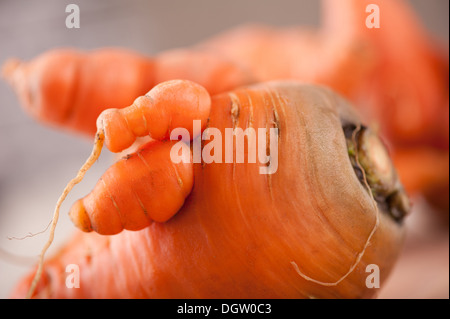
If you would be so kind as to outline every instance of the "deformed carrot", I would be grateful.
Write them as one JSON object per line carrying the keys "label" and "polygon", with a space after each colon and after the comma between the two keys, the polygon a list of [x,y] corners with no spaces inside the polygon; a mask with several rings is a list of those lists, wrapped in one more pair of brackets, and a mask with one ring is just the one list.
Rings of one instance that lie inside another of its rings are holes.
{"label": "deformed carrot", "polygon": [[[187,150],[181,152],[181,163],[171,165],[170,150],[174,143],[159,144],[151,143],[111,167],[103,176],[92,193],[75,204],[70,213],[71,217],[75,224],[86,231],[95,230],[102,234],[116,234],[124,229],[138,230],[148,226],[150,221],[165,222],[178,211],[192,187],[192,162],[190,158],[184,158],[191,152],[186,144]],[[211,99],[205,88],[190,81],[175,80],[160,83],[144,96],[138,98],[131,106],[121,109],[107,109],[100,115],[97,122],[98,130],[97,135],[104,136],[105,145],[111,152],[120,152],[131,146],[138,137],[148,135],[155,140],[168,140],[171,130],[181,127],[187,129],[192,138],[202,133],[194,131],[193,120],[199,120],[205,128],[210,112]],[[116,216],[110,214],[112,208],[116,208]]]}
{"label": "deformed carrot", "polygon": [[[23,63],[13,60],[5,66],[4,73],[15,88],[22,102],[35,116],[43,121],[91,135],[96,132],[95,120],[103,109],[128,106],[135,97],[143,94],[157,83],[175,78],[192,80],[202,85],[212,94],[220,93],[251,82],[260,82],[278,79],[293,79],[326,85],[350,99],[359,109],[364,118],[380,128],[380,132],[393,150],[409,148],[427,149],[438,154],[449,148],[448,127],[448,49],[439,48],[427,32],[406,2],[402,0],[385,1],[381,0],[323,0],[322,27],[316,30],[303,27],[276,28],[264,26],[243,26],[216,36],[189,49],[179,49],[161,53],[151,58],[114,49],[104,49],[85,54],[73,51],[51,51],[28,63]],[[375,5],[379,8],[381,28],[367,28],[366,21],[369,14],[365,8]],[[404,169],[411,175],[403,178],[416,184],[421,176],[414,177],[414,170]]]}
{"label": "deformed carrot", "polygon": [[[116,163],[105,172],[91,193],[84,198],[76,202],[70,211],[69,215],[76,226],[85,231],[94,231],[98,233],[107,235],[119,233],[124,229],[133,230],[140,230],[150,225],[153,221],[164,222],[171,218],[182,206],[193,185],[193,168],[191,158],[184,158],[179,164],[172,164],[170,154],[175,142],[151,142],[132,154]],[[183,144],[188,151],[181,152],[181,156],[191,154],[187,145]]]}
{"label": "deformed carrot", "polygon": [[[71,211],[71,217],[75,224],[87,231],[94,230],[106,234],[114,234],[125,228],[135,230],[144,228],[153,220],[161,222],[166,221],[178,211],[192,187],[193,178],[190,150],[181,153],[181,162],[177,164],[172,163],[170,153],[172,144],[149,143],[146,147],[138,151],[135,157],[117,163],[106,172],[93,192],[81,201],[77,202]],[[82,180],[86,172],[99,157],[104,143],[112,152],[119,152],[130,146],[137,137],[147,135],[154,139],[161,140],[168,139],[173,128],[184,127],[191,133],[191,137],[201,133],[193,131],[193,120],[199,120],[205,126],[210,113],[211,99],[205,88],[192,82],[184,80],[174,80],[159,84],[143,97],[139,98],[130,106],[122,110],[107,110],[98,118],[98,129],[95,138],[93,151],[74,179],[69,182],[56,204],[49,237],[41,253],[38,268],[27,295],[31,297],[41,277],[45,254],[53,241],[55,229],[59,218],[60,207],[72,188]],[[129,183],[128,196],[123,197],[122,183]],[[115,182],[117,175],[124,174],[119,183]],[[110,215],[112,206],[115,210],[116,215]],[[160,202],[164,197],[168,202]],[[110,129],[115,126],[119,129]]]}
{"label": "deformed carrot", "polygon": [[173,80],[161,83],[156,86],[145,95],[136,99],[133,104],[128,107],[121,109],[107,109],[98,117],[97,122],[98,131],[105,136],[105,144],[110,151],[115,152],[119,152],[124,150],[133,144],[137,137],[149,136],[154,139],[161,140],[169,138],[171,130],[181,127],[187,129],[191,137],[200,134],[194,130],[193,119],[201,120],[203,127],[205,126],[209,115],[211,100],[210,96],[204,87],[191,81],[181,80]]}
{"label": "deformed carrot", "polygon": [[[169,142],[155,142],[115,164],[87,197],[71,209],[77,225],[84,230],[96,230],[102,233],[115,233],[124,228],[144,228],[138,231],[123,231],[114,236],[99,236],[95,233],[79,234],[55,256],[44,264],[41,282],[30,296],[45,298],[297,298],[370,297],[375,291],[366,286],[366,265],[376,264],[385,280],[400,250],[403,234],[402,220],[408,209],[406,197],[387,156],[379,158],[382,145],[362,123],[347,102],[327,89],[291,82],[275,82],[238,89],[212,97],[208,126],[223,133],[228,128],[278,128],[278,171],[272,175],[260,174],[260,163],[217,162],[193,164],[193,188],[189,193],[190,168],[183,166],[187,174],[179,184],[173,165],[167,158]],[[80,266],[80,289],[70,289],[65,284],[65,267],[68,263]],[[166,220],[165,206],[177,209],[188,192],[187,198],[177,214],[164,223],[149,223],[144,213]],[[31,275],[19,285],[13,296],[21,297],[30,285]],[[193,87],[181,81],[179,102],[186,94],[183,89]],[[187,126],[193,118],[198,119],[203,116],[196,112],[182,124]],[[117,117],[112,117],[110,125],[121,125]],[[214,141],[204,141],[203,149]],[[157,196],[145,193],[144,187]],[[233,160],[237,152],[233,148]]]}

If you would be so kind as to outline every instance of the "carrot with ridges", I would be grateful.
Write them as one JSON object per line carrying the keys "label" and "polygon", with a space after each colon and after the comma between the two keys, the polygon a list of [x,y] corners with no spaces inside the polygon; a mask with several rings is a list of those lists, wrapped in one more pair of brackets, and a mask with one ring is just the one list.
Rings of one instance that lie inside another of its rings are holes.
{"label": "carrot with ridges", "polygon": [[[177,214],[164,223],[152,223],[138,231],[123,231],[114,236],[100,236],[94,233],[78,234],[64,249],[45,263],[41,282],[31,296],[57,298],[295,298],[369,297],[375,293],[365,285],[367,264],[377,264],[385,280],[400,250],[404,231],[402,220],[408,209],[402,200],[392,202],[392,198],[404,199],[404,192],[397,182],[384,193],[377,193],[371,180],[389,180],[375,177],[388,171],[376,171],[380,158],[373,158],[375,152],[357,152],[369,148],[373,138],[364,138],[369,131],[361,122],[347,102],[327,89],[295,83],[279,82],[247,87],[213,97],[208,125],[224,132],[226,128],[278,128],[279,163],[277,172],[271,175],[260,174],[260,163],[193,163],[193,188]],[[103,206],[113,218],[114,224],[107,218],[80,218],[78,225],[85,230],[121,231],[123,205],[139,213],[143,221],[143,210],[138,210],[139,202],[132,192],[139,193],[132,181],[134,173],[124,169],[128,160],[132,166],[139,162],[138,175],[145,165],[137,153],[118,162],[114,185],[118,192],[109,191],[99,182],[87,200],[85,207]],[[68,289],[64,283],[66,264],[80,264],[80,289]],[[20,284],[13,296],[20,297],[30,284],[31,275]],[[172,186],[176,185],[171,162],[160,167],[168,171]],[[171,202],[172,197],[159,198],[161,207]],[[367,170],[371,176],[360,175],[361,170]],[[157,187],[161,190],[168,186],[162,184]],[[125,205],[131,199],[134,203]]]}
{"label": "carrot with ridges", "polygon": [[[182,152],[183,160],[177,165],[169,165],[171,144],[148,143],[148,146],[138,151],[135,159],[129,159],[117,163],[107,171],[94,191],[84,199],[76,203],[71,212],[71,217],[75,224],[87,231],[94,229],[100,233],[109,234],[119,233],[123,228],[137,230],[146,227],[153,220],[161,222],[166,221],[178,211],[192,187],[193,179],[192,164],[190,158],[185,158],[190,152]],[[98,130],[95,138],[93,151],[74,179],[69,182],[57,202],[50,230],[49,239],[42,250],[38,267],[27,296],[32,296],[42,273],[44,257],[53,240],[60,208],[67,195],[75,185],[81,182],[86,172],[98,158],[104,143],[112,152],[119,152],[130,146],[138,136],[148,135],[154,139],[164,140],[168,138],[172,129],[182,126],[192,133],[192,137],[201,133],[193,131],[193,120],[199,120],[205,126],[210,113],[211,99],[206,89],[195,83],[184,80],[174,80],[159,84],[143,97],[138,99],[130,106],[122,110],[105,110],[98,119]],[[124,192],[120,189],[122,185],[114,182],[115,175],[120,175],[122,171],[126,172],[122,182],[129,182],[131,202],[127,204],[129,198],[121,199]],[[162,207],[158,203],[161,198],[169,199],[173,202]],[[129,123],[136,125],[131,128],[125,118],[140,118]],[[107,196],[109,205],[102,201],[102,206],[96,201]],[[136,179],[148,186],[134,185]],[[157,187],[147,183],[154,183],[153,178],[158,178]],[[115,209],[115,215],[111,214],[111,207]],[[168,173],[167,168],[172,168],[172,174]],[[154,118],[154,114],[163,114],[159,117]],[[136,207],[135,203],[139,203],[138,210]],[[147,163],[152,161],[152,167]],[[110,129],[115,126],[119,129]],[[167,169],[162,170],[161,166]]]}

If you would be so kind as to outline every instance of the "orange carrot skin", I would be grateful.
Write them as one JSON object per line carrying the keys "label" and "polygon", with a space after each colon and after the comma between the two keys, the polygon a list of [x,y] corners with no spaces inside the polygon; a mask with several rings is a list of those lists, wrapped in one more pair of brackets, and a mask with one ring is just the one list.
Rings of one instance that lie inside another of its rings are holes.
{"label": "orange carrot skin", "polygon": [[135,141],[137,137],[143,137],[148,135],[155,140],[161,140],[168,139],[171,131],[176,128],[185,128],[191,138],[201,133],[200,131],[194,131],[194,120],[200,121],[201,128],[205,128],[210,113],[211,99],[209,94],[204,87],[191,81],[183,80],[172,80],[161,83],[156,86],[146,94],[136,99],[132,105],[123,109],[108,109],[103,112],[97,120],[97,127],[102,130],[105,136],[105,144],[110,151],[115,152],[120,152],[131,146]]}
{"label": "orange carrot skin", "polygon": [[[351,98],[368,119],[380,126],[381,133],[388,141],[402,181],[411,194],[428,196],[440,189],[448,189],[449,127],[449,89],[449,69],[448,50],[435,43],[406,1],[398,0],[392,1],[348,0],[344,3],[350,8],[346,9],[358,19],[354,24],[355,40],[366,41],[373,49],[375,62],[374,67],[366,76],[366,80],[354,89]],[[358,26],[365,24],[364,8],[373,2],[380,7],[381,25],[379,29],[370,29]],[[331,16],[337,14],[338,10],[345,10],[345,4],[327,0]],[[442,192],[440,210],[448,217],[449,192]]]}
{"label": "orange carrot skin", "polygon": [[[67,114],[76,113],[70,111],[68,100],[74,100],[71,89],[78,80],[78,56],[57,56],[57,52],[49,53],[55,61],[54,65],[43,58],[43,68],[37,61],[26,66],[14,77],[23,79],[15,85],[24,104],[29,104],[32,97],[44,96],[33,108],[38,116],[48,122],[92,135],[96,132],[94,121],[103,109],[123,107],[130,104],[135,97],[143,94],[155,84],[169,79],[180,78],[193,80],[203,85],[212,94],[223,92],[250,82],[289,78],[327,85],[351,99],[366,118],[380,128],[393,150],[428,148],[432,152],[440,153],[444,150],[448,151],[449,140],[448,103],[448,49],[443,49],[432,43],[429,36],[405,1],[395,0],[391,1],[347,0],[338,2],[331,0],[324,2],[323,28],[314,31],[298,28],[277,29],[259,26],[250,26],[238,28],[200,44],[193,50],[179,49],[161,53],[152,59],[147,58],[142,69],[151,69],[143,82],[151,82],[150,86],[138,92],[133,91],[141,85],[143,79],[139,72],[128,71],[140,69],[141,59],[127,57],[127,70],[115,69],[123,62],[114,61],[114,49],[104,49],[113,56],[104,58],[102,70],[86,66],[97,73],[89,83],[85,96],[79,104],[83,110],[75,123],[63,123]],[[382,13],[382,25],[380,29],[369,29],[365,25],[368,14],[365,10],[366,5],[376,3]],[[127,81],[114,75],[106,78],[103,69],[110,69],[112,74],[130,74]],[[413,173],[403,179],[414,183],[408,188],[415,188],[421,177],[417,176],[415,182]],[[112,91],[130,95],[126,99],[111,97]],[[39,88],[40,83],[49,83],[43,95]]]}
{"label": "orange carrot skin", "polygon": [[[393,152],[409,149],[409,154],[416,150],[419,158],[423,149],[429,150],[431,157],[437,157],[449,149],[449,106],[448,102],[449,70],[448,48],[438,47],[406,1],[400,0],[341,0],[323,0],[323,27],[315,32],[301,28],[273,28],[262,26],[242,26],[215,37],[201,44],[200,48],[224,55],[241,63],[254,73],[260,81],[288,78],[327,85],[345,96],[354,103],[368,123],[380,128],[380,132],[387,141]],[[411,161],[406,161],[401,173],[408,189],[416,189],[423,180],[420,166],[411,171]],[[366,20],[369,14],[365,8],[370,4],[376,4],[380,10],[380,28],[366,28]],[[434,182],[429,178],[420,191],[428,192],[428,184]],[[434,179],[437,187],[441,184],[441,177]],[[442,174],[435,168],[434,176]],[[400,167],[404,164],[399,160],[396,164]],[[440,168],[440,160],[433,165]]]}
{"label": "orange carrot skin", "polygon": [[155,63],[155,84],[177,79],[189,80],[197,83],[204,87],[212,95],[228,91],[240,86],[251,84],[256,82],[256,77],[247,69],[240,64],[239,61],[232,60],[220,55],[202,50],[189,49],[176,49],[162,52],[154,57]]}
{"label": "orange carrot skin", "polygon": [[75,203],[69,214],[74,224],[85,231],[95,231],[104,235],[110,235],[118,233],[124,229],[131,230],[140,230],[150,225],[152,221],[164,222],[171,218],[182,206],[193,185],[193,168],[188,145],[182,144],[186,148],[181,162],[177,164],[171,162],[170,151],[175,142],[150,142],[136,152],[117,162],[105,172],[91,193]]}
{"label": "orange carrot skin", "polygon": [[[375,215],[370,197],[354,173],[348,158],[347,150],[341,126],[340,117],[356,120],[356,116],[345,103],[326,90],[283,83],[262,85],[235,91],[233,99],[227,93],[213,97],[210,124],[222,131],[230,127],[279,127],[279,159],[278,171],[272,175],[259,174],[260,163],[230,163],[194,164],[194,187],[180,211],[166,223],[153,223],[138,232],[124,231],[114,236],[103,236],[93,233],[78,233],[69,244],[45,264],[45,276],[34,297],[47,298],[340,298],[371,297],[375,291],[366,287],[366,266],[375,262],[379,267],[384,281],[399,253],[403,236],[403,228],[384,213],[380,217],[380,224],[366,252],[354,272],[337,286],[326,287],[304,280],[294,269],[292,261],[305,273],[319,280],[332,282],[342,276],[353,262],[374,225]],[[80,268],[80,289],[68,289],[65,284],[65,266],[76,263]],[[12,297],[22,297],[30,283],[30,277],[24,279],[14,292]]]}
{"label": "orange carrot skin", "polygon": [[112,48],[106,48],[88,52],[66,49],[56,49],[47,52],[29,62],[21,62],[14,60],[7,61],[3,71],[5,77],[12,85],[26,110],[35,118],[45,123],[93,137],[96,131],[96,120],[102,111],[109,108],[121,108],[131,104],[136,97],[143,95],[157,84],[167,80],[178,79],[192,80],[203,86],[213,95],[251,82],[251,76],[244,70],[233,62],[206,52],[179,50],[164,52],[155,57],[147,57],[131,51]]}
{"label": "orange carrot skin", "polygon": [[[199,135],[208,122],[211,106],[211,97],[204,87],[189,80],[172,80],[158,84],[144,96],[139,98],[130,106],[123,109],[109,109],[102,112],[97,121],[98,132],[108,149],[114,152],[120,152],[128,148],[135,142],[137,137],[149,136],[154,140],[145,146],[116,163],[104,174],[91,193],[83,199],[76,202],[69,214],[76,225],[87,232],[93,230],[101,234],[110,235],[118,233],[124,229],[131,230],[139,230],[148,226],[152,221],[165,222],[180,209],[191,190],[193,182],[193,172],[190,147],[180,141],[176,163],[172,161],[172,149],[176,143],[172,142],[155,143],[155,141],[168,140],[172,131],[177,128],[184,128],[189,136],[188,141]],[[198,128],[194,128],[194,120],[199,121]]]}
{"label": "orange carrot skin", "polygon": [[423,195],[431,205],[435,207],[440,212],[440,216],[448,221],[449,215],[449,191],[449,152],[445,150],[433,149],[429,147],[417,147],[413,148],[397,149],[391,154],[395,164],[397,166],[399,175],[409,194],[414,195]]}
{"label": "orange carrot skin", "polygon": [[[448,111],[448,51],[438,46],[422,25],[420,21],[406,1],[400,0],[391,1],[347,0],[340,6],[331,0],[327,0],[327,4],[330,8],[330,15],[336,14],[338,10],[344,10],[348,6],[347,13],[355,16],[353,29],[355,41],[366,42],[373,47],[375,63],[374,67],[368,75],[368,81],[360,88],[359,95],[360,106],[372,110],[373,119],[378,121],[388,139],[397,145],[401,144],[422,143],[431,146],[448,144],[448,138],[445,134],[448,123],[445,116]],[[379,6],[383,22],[379,29],[371,29],[364,27],[366,16],[364,12],[365,7],[373,2]]]}
{"label": "orange carrot skin", "polygon": [[101,111],[108,107],[122,107],[131,103],[138,96],[145,94],[152,86],[154,82],[153,76],[154,62],[140,55],[130,51],[106,49],[94,51],[88,54],[76,50],[64,49],[48,51],[30,62],[21,63],[6,75],[16,90],[23,106],[37,119],[48,124],[69,129],[73,131],[86,133],[93,137],[96,131],[96,120]]}
{"label": "orange carrot skin", "polygon": [[[369,120],[381,125],[384,135],[397,144],[419,143],[444,147],[448,144],[448,115],[448,62],[448,49],[440,48],[426,31],[406,1],[400,0],[385,1],[381,0],[323,0],[322,26],[321,30],[309,30],[304,27],[277,28],[257,25],[242,26],[214,37],[202,43],[197,47],[222,55],[243,65],[261,82],[279,79],[293,79],[326,85],[350,99]],[[375,4],[380,7],[381,24],[380,28],[366,28],[366,20],[369,14],[365,8],[370,4]]]}

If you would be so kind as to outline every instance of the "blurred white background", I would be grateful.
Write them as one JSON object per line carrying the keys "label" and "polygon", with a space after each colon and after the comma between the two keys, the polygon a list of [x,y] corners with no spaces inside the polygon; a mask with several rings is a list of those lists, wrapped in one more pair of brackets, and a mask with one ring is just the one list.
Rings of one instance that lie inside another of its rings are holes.
{"label": "blurred white background", "polygon": [[[244,23],[257,22],[274,25],[300,25],[319,26],[320,1],[312,0],[281,0],[260,1],[256,0],[208,1],[145,1],[141,0],[125,1],[112,0],[90,1],[66,1],[56,0],[34,1],[0,0],[0,64],[10,57],[30,59],[47,50],[57,47],[66,46],[87,49],[109,46],[121,46],[151,55],[166,49],[192,45],[219,32]],[[38,232],[45,228],[51,219],[55,203],[65,185],[75,174],[90,152],[92,141],[40,125],[23,112],[16,97],[4,81],[0,81],[0,292],[0,298],[7,298],[16,281],[32,267],[49,233],[22,240],[11,240],[7,237],[19,237]],[[421,249],[402,258],[390,280],[382,290],[381,297],[413,298],[448,297],[448,233],[436,227],[436,223],[418,213],[408,221],[413,225],[422,225],[419,231],[414,231],[406,246],[416,245]],[[67,199],[61,210],[62,214],[56,233],[55,243],[50,250],[50,254],[69,237],[74,229],[66,213],[74,201],[87,193],[113,159],[106,151],[99,161],[87,175],[82,184],[78,185]],[[448,43],[449,21],[449,2],[445,0],[416,0],[411,2],[429,30],[437,37]],[[78,4],[81,11],[81,29],[69,29],[65,28],[66,6],[70,3]],[[433,251],[426,244],[437,236],[444,238]],[[439,262],[420,266],[419,262],[437,254]],[[427,276],[420,276],[426,271]]]}

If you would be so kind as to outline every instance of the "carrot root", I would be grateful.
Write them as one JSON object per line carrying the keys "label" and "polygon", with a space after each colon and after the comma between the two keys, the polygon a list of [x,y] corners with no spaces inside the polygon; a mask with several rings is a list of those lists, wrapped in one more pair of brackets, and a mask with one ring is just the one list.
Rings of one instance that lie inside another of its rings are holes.
{"label": "carrot root", "polygon": [[69,182],[63,191],[57,202],[53,216],[50,228],[49,238],[43,248],[39,257],[38,267],[30,287],[26,296],[27,299],[31,298],[41,277],[43,269],[44,259],[46,253],[53,241],[56,227],[58,222],[60,212],[60,208],[65,199],[70,192],[76,184],[80,183],[83,179],[85,174],[100,156],[103,145],[104,135],[102,131],[98,131],[95,137],[94,147],[90,155],[78,172],[76,177]]}

